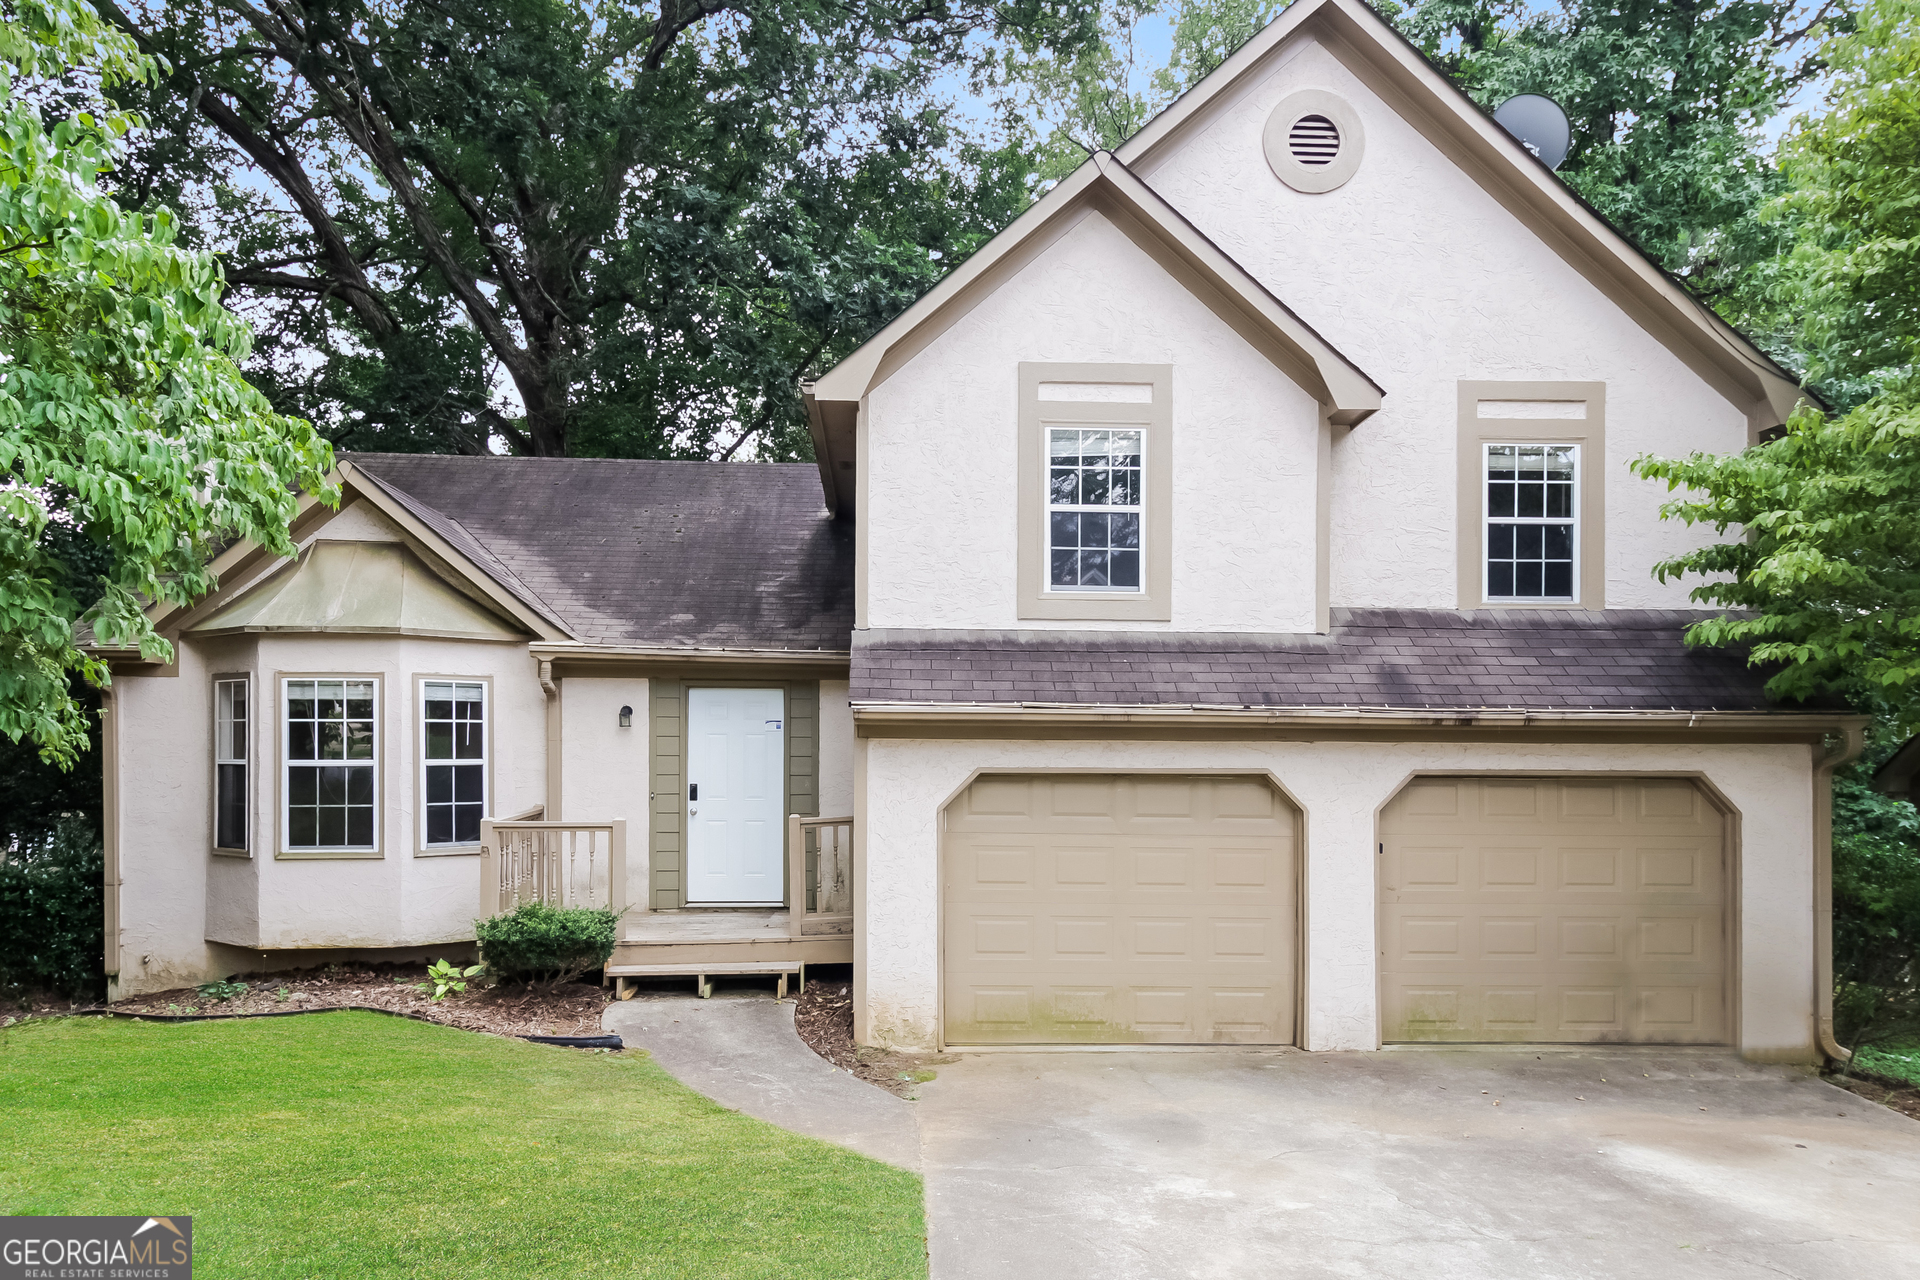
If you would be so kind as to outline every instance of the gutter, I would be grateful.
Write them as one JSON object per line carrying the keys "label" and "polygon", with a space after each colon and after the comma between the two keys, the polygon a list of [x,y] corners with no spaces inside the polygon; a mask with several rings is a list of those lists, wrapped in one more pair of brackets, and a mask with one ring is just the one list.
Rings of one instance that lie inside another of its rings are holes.
{"label": "gutter", "polygon": [[1850,714],[1760,711],[1464,709],[1361,707],[1238,707],[1215,704],[1115,704],[906,702],[855,700],[851,705],[856,723],[878,729],[959,727],[1252,730],[1336,733],[1417,729],[1498,731],[1572,729],[1591,732],[1640,733],[1655,730],[1678,734],[1731,733],[1758,739],[1819,740],[1839,733],[1862,735],[1868,718]]}
{"label": "gutter", "polygon": [[1865,720],[1860,717],[1859,722],[1842,725],[1837,741],[1830,737],[1816,747],[1813,776],[1814,865],[1814,956],[1816,975],[1816,1025],[1817,1047],[1829,1060],[1843,1065],[1852,1059],[1852,1051],[1837,1043],[1833,1027],[1832,813],[1832,778],[1835,771],[1860,757],[1865,748]]}

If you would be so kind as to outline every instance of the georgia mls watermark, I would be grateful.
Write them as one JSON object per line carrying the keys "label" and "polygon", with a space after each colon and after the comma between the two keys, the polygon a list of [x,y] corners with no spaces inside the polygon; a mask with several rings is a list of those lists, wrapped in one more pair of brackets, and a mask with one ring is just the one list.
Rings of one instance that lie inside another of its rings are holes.
{"label": "georgia mls watermark", "polygon": [[191,1217],[21,1216],[0,1218],[0,1280],[191,1280]]}

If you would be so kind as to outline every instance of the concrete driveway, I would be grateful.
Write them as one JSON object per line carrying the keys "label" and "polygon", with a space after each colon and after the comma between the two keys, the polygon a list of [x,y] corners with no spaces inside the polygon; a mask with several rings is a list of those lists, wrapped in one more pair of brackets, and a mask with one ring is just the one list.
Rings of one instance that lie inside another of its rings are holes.
{"label": "concrete driveway", "polygon": [[1751,1066],[1724,1052],[1415,1050],[1355,1054],[1207,1050],[1203,1052],[972,1053],[942,1068],[917,1101],[935,1280],[1208,1277],[1810,1277],[1920,1276],[1920,1124],[1792,1069]]}

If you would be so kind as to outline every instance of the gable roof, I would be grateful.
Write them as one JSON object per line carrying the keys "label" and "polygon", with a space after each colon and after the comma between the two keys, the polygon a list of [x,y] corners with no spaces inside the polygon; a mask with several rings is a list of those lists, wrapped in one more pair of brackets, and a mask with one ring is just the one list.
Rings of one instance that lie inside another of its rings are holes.
{"label": "gable roof", "polygon": [[803,386],[820,474],[830,508],[842,513],[852,511],[852,487],[844,477],[854,469],[854,419],[860,399],[1091,212],[1104,216],[1273,363],[1318,400],[1335,423],[1354,426],[1380,407],[1383,392],[1375,381],[1316,332],[1109,152],[1097,153],[895,319],[817,381]]}
{"label": "gable roof", "polygon": [[369,634],[395,634],[489,640],[521,640],[528,635],[450,585],[402,544],[354,540],[336,541],[319,538],[308,544],[296,558],[186,630],[193,634],[207,636],[259,632],[339,632]]}
{"label": "gable roof", "polygon": [[505,587],[562,625],[573,640],[588,646],[766,650],[845,653],[852,628],[853,530],[824,510],[814,469],[806,464],[516,458],[399,454],[342,454],[342,475],[364,479]]}
{"label": "gable roof", "polygon": [[1360,0],[1296,0],[1281,15],[1117,149],[1118,157],[1149,182],[1160,160],[1281,63],[1299,40],[1313,38],[1590,282],[1727,399],[1745,410],[1754,432],[1780,424],[1807,395],[1792,376],[1656,264],[1476,104],[1381,15]]}

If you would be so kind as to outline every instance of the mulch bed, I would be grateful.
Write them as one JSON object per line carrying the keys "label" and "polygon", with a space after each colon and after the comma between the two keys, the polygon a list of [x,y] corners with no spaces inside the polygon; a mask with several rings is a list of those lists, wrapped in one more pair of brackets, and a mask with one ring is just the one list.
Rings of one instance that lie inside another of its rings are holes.
{"label": "mulch bed", "polygon": [[1830,1082],[1858,1095],[1920,1121],[1920,1086],[1915,1086],[1877,1075],[1850,1075],[1834,1072],[1826,1076]]}
{"label": "mulch bed", "polygon": [[[601,1018],[610,994],[599,986],[572,982],[548,994],[517,985],[486,987],[471,981],[465,994],[451,994],[437,1004],[412,985],[426,979],[426,965],[337,966],[246,977],[246,991],[222,1000],[203,996],[193,987],[133,996],[110,1006],[113,1012],[166,1016],[231,1016],[348,1007],[371,1007],[473,1031],[509,1037],[529,1035],[601,1036]],[[100,1009],[46,997],[31,1001],[32,1016],[54,1016]]]}
{"label": "mulch bed", "polygon": [[796,1001],[795,1026],[800,1038],[825,1060],[863,1080],[899,1096],[911,1098],[917,1085],[935,1077],[930,1067],[952,1062],[955,1058],[905,1054],[879,1048],[856,1045],[853,1038],[853,1014],[850,982],[842,980],[810,980]]}

